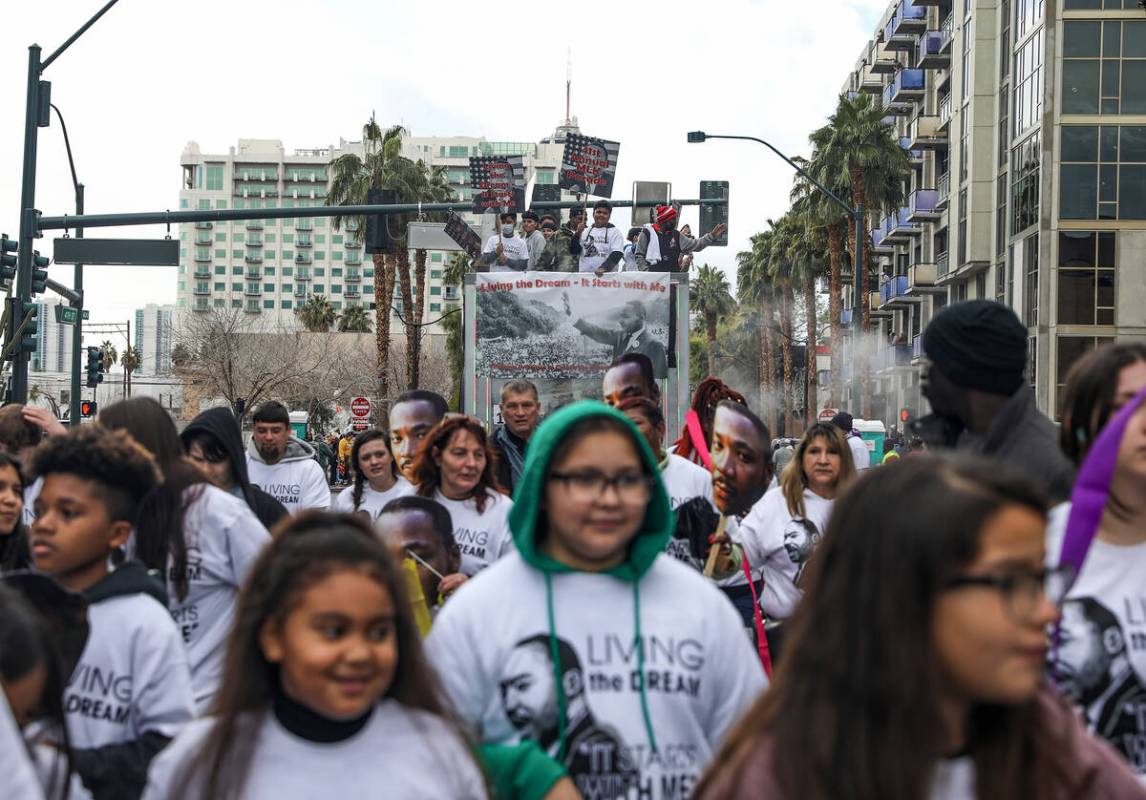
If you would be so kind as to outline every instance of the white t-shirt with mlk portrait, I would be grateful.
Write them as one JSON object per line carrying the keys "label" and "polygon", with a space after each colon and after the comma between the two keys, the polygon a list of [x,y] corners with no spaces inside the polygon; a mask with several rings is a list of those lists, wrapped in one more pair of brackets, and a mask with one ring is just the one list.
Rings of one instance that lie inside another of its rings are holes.
{"label": "white t-shirt with mlk portrait", "polygon": [[[778,621],[791,616],[802,594],[796,583],[800,574],[826,529],[833,502],[805,489],[803,496],[805,512],[802,518],[789,513],[781,486],[768,491],[750,510],[731,537],[742,545],[754,578],[763,577],[763,590],[760,594],[760,605],[765,614]],[[736,585],[748,582],[742,571],[721,585]]]}
{"label": "white t-shirt with mlk portrait", "polygon": [[[579,262],[579,272],[595,272],[613,252],[623,253],[625,241],[619,229],[610,224],[603,228],[593,227],[586,227],[580,238],[582,252]],[[621,262],[618,262],[618,270]]]}
{"label": "white t-shirt with mlk portrait", "polygon": [[357,510],[369,513],[372,522],[377,520],[386,504],[400,497],[415,493],[415,487],[403,477],[399,476],[393,486],[385,491],[374,490],[368,483],[364,483],[358,509],[354,508],[354,491],[353,487],[346,488],[337,495],[332,505],[332,510],[336,512],[352,513]]}
{"label": "white t-shirt with mlk portrait", "polygon": [[[1126,760],[1142,782],[1146,783],[1146,544],[1117,545],[1094,538],[1078,576],[1063,604],[1057,651],[1052,658],[1051,671],[1060,690],[1080,709],[1090,730],[1113,747]],[[1071,505],[1065,502],[1050,511],[1047,534],[1047,564],[1058,564]]]}
{"label": "white t-shirt with mlk portrait", "polygon": [[455,540],[461,551],[461,561],[460,572],[471,577],[514,549],[507,516],[514,503],[508,497],[488,489],[484,510],[479,513],[475,499],[452,500],[437,490],[433,498],[450,512]]}
{"label": "white t-shirt with mlk portrait", "polygon": [[[482,250],[482,254],[495,253],[499,244],[503,245],[503,252],[509,262],[520,261],[528,261],[529,255],[527,241],[517,236],[504,237],[495,234],[487,240]],[[520,271],[515,269],[509,264],[499,264],[496,259],[490,265],[490,273],[496,273]]]}

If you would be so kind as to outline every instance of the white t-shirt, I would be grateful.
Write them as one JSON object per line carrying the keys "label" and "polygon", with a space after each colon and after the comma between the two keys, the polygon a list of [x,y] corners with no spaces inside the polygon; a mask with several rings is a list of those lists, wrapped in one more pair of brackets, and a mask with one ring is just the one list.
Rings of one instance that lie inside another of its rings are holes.
{"label": "white t-shirt", "polygon": [[[658,799],[687,797],[726,733],[767,685],[765,673],[745,634],[741,618],[720,591],[693,569],[661,554],[639,581],[639,628],[635,619],[634,584],[607,574],[575,572],[550,574],[549,579],[513,552],[466,584],[442,607],[426,640],[427,654],[461,718],[491,744],[509,744],[532,738],[554,758],[558,752],[556,692],[549,635],[555,637],[566,702],[566,767],[584,797]],[[653,752],[642,708],[641,677],[657,750]],[[636,633],[642,638],[644,675],[639,675]]]}
{"label": "white t-shirt", "polygon": [[295,514],[308,509],[327,509],[330,505],[330,491],[324,472],[318,463],[310,458],[299,458],[270,465],[253,458],[247,453],[248,472],[250,481],[284,505],[288,512]]}
{"label": "white t-shirt", "polygon": [[[684,458],[674,454],[669,454],[667,464],[660,474],[669,497],[672,510],[676,511],[681,505],[697,497],[704,497],[715,511],[711,474],[702,467]],[[704,567],[695,563],[689,550],[688,540],[674,538],[669,540],[666,551],[670,556],[696,567]]]}
{"label": "white t-shirt", "polygon": [[[483,775],[463,740],[438,717],[404,707],[397,700],[382,700],[362,730],[340,743],[315,743],[288,732],[269,712],[259,728],[242,796],[246,800],[311,800],[315,798],[400,798],[414,800],[436,800],[442,798],[477,800],[487,797]],[[190,725],[152,763],[143,800],[165,800],[173,795],[187,763],[196,756],[217,720],[203,717]],[[200,797],[205,776],[201,770],[190,777],[189,796]]]}
{"label": "white t-shirt", "polygon": [[378,518],[386,504],[395,499],[415,493],[415,488],[403,477],[399,476],[394,484],[390,489],[383,492],[377,491],[370,487],[369,483],[364,483],[359,509],[354,509],[353,487],[348,487],[337,495],[332,505],[332,511],[350,513],[356,510],[369,512],[372,523]]}
{"label": "white t-shirt", "polygon": [[931,788],[928,796],[929,800],[976,800],[975,773],[974,761],[969,755],[956,758],[942,760],[937,764],[932,777]]}
{"label": "white t-shirt", "polygon": [[5,798],[12,800],[41,800],[44,796],[36,771],[12,714],[4,693],[0,691],[0,770]]}
{"label": "white t-shirt", "polygon": [[[1124,546],[1094,539],[1062,609],[1059,644],[1052,670],[1058,687],[1079,707],[1091,732],[1105,740],[1126,759],[1141,781],[1146,782],[1146,543]],[[1071,505],[1065,502],[1051,510],[1047,532],[1047,564],[1058,564]]]}
{"label": "white t-shirt", "polygon": [[[619,228],[611,225],[603,228],[591,227],[586,227],[580,238],[582,250],[579,262],[579,273],[595,272],[604,262],[611,253],[615,252],[623,254],[625,241]],[[620,270],[620,261],[616,268]]]}
{"label": "white t-shirt", "polygon": [[860,437],[848,435],[846,439],[850,448],[856,471],[870,468],[871,464],[871,452],[867,447],[866,443]]}
{"label": "white t-shirt", "polygon": [[[730,536],[742,545],[754,577],[762,576],[764,585],[759,599],[762,610],[773,620],[782,620],[791,616],[802,594],[795,583],[826,528],[833,502],[820,497],[809,490],[804,491],[805,518],[795,518],[790,514],[781,488],[768,490],[753,507]],[[747,580],[742,570],[722,584],[727,585],[745,584]]]}
{"label": "white t-shirt", "polygon": [[452,500],[437,490],[433,499],[450,512],[455,540],[461,551],[461,561],[460,572],[471,577],[514,549],[507,516],[514,503],[506,496],[488,489],[484,512],[479,512],[474,499]]}
{"label": "white t-shirt", "polygon": [[[527,241],[517,236],[507,237],[500,237],[495,234],[488,239],[483,247],[482,254],[496,252],[498,244],[502,244],[504,253],[508,261],[523,261],[528,262],[529,256]],[[499,264],[496,259],[490,265],[490,273],[518,272],[522,270],[514,270],[510,264]]]}
{"label": "white t-shirt", "polygon": [[205,711],[222,679],[225,645],[232,625],[238,592],[250,569],[262,550],[271,540],[269,533],[245,502],[213,486],[202,486],[200,495],[187,509],[184,521],[184,534],[187,545],[188,595],[182,600],[178,599],[171,580],[173,567],[169,565],[168,606],[186,648],[196,709],[200,713]]}
{"label": "white t-shirt", "polygon": [[34,482],[24,489],[23,498],[24,505],[22,513],[23,521],[26,527],[30,528],[35,521],[34,502],[38,497],[42,490],[43,482],[43,477],[37,477]]}

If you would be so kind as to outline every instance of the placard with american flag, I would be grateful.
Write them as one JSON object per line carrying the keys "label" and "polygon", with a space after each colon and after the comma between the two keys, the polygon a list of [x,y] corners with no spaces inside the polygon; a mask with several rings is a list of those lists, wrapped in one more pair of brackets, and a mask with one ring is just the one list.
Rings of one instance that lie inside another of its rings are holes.
{"label": "placard with american flag", "polygon": [[559,177],[559,186],[563,190],[605,198],[611,198],[619,154],[619,142],[571,133],[567,135]]}

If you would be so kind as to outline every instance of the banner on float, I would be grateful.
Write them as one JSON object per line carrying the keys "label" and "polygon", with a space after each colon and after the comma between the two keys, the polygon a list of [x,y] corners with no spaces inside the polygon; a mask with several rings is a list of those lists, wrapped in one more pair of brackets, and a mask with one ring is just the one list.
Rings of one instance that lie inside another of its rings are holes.
{"label": "banner on float", "polygon": [[666,273],[613,273],[599,278],[591,273],[528,272],[512,274],[476,274],[476,374],[492,378],[526,377],[553,380],[599,377],[617,357],[632,352],[644,354],[651,360],[656,378],[666,378],[670,320],[670,276]]}
{"label": "banner on float", "polygon": [[470,158],[470,182],[478,192],[473,197],[472,213],[481,214],[488,210],[519,212],[525,210],[525,174],[523,158],[520,154],[512,156],[483,156]]}
{"label": "banner on float", "polygon": [[611,198],[618,161],[620,143],[576,134],[567,134],[559,176],[559,186],[562,190],[605,198]]}

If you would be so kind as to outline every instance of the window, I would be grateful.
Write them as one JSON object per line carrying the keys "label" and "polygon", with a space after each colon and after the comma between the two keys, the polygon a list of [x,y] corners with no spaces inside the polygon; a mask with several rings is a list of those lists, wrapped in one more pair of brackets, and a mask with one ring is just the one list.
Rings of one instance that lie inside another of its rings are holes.
{"label": "window", "polygon": [[331,284],[331,294],[342,294],[342,285],[338,284]]}
{"label": "window", "polygon": [[1058,237],[1057,303],[1058,325],[1114,325],[1115,281],[1115,232],[1061,231]]}
{"label": "window", "polygon": [[430,312],[440,312],[441,308],[441,303],[430,303]]}
{"label": "window", "polygon": [[214,291],[225,291],[226,287],[225,282],[214,282],[213,287]]}
{"label": "window", "polygon": [[1098,10],[1102,9],[1109,10],[1134,10],[1137,6],[1137,0],[1065,0],[1065,10]]}
{"label": "window", "polygon": [[998,161],[997,166],[1001,168],[1006,166],[1010,143],[1009,100],[1009,94],[1007,85],[1003,85],[999,92],[999,112],[1000,116],[998,126]]}
{"label": "window", "polygon": [[959,115],[960,123],[960,142],[959,147],[960,181],[961,184],[967,181],[969,173],[968,140],[970,117],[969,113],[970,109],[969,104],[964,106]]}
{"label": "window", "polygon": [[263,300],[263,309],[273,309],[275,305],[275,300]]}
{"label": "window", "polygon": [[1028,32],[1041,23],[1044,13],[1044,0],[1015,0],[1015,33],[1016,39],[1022,39]]}
{"label": "window", "polygon": [[235,249],[237,250],[232,250],[232,258],[237,259],[242,259],[244,256],[244,251],[240,249]]}
{"label": "window", "polygon": [[[1018,48],[1015,58],[1015,67],[1013,95],[1014,109],[1013,119],[1014,123],[1013,134],[1018,137],[1034,126],[1038,124],[1041,111],[1043,80],[1042,60],[1043,46],[1043,31],[1039,30]],[[1030,0],[1019,0],[1021,6]]]}
{"label": "window", "polygon": [[995,301],[1002,304],[1007,304],[1006,293],[1006,268],[1005,261],[998,261],[995,265]]}
{"label": "window", "polygon": [[1069,20],[1064,23],[1063,114],[1146,114],[1146,20]]}
{"label": "window", "polygon": [[234,266],[232,269],[232,274],[237,275],[244,275],[244,266]]}
{"label": "window", "polygon": [[242,291],[243,287],[243,282],[233,282],[231,285],[233,291]]}
{"label": "window", "polygon": [[264,269],[264,276],[274,276],[276,273],[276,267],[272,266],[265,266]]}
{"label": "window", "polygon": [[440,270],[431,270],[430,273],[431,280],[441,280],[442,271]]}
{"label": "window", "polygon": [[1056,418],[1060,418],[1063,404],[1066,377],[1072,365],[1087,353],[1096,349],[1100,346],[1113,342],[1113,337],[1085,336],[1065,336],[1061,335],[1056,337],[1057,350],[1056,367]]}
{"label": "window", "polygon": [[199,210],[211,210],[211,201],[208,199],[200,199],[198,202],[198,206]]}
{"label": "window", "polygon": [[343,271],[341,267],[333,267],[331,270],[331,277],[342,277]]}
{"label": "window", "polygon": [[323,294],[325,290],[324,284],[316,284],[313,288],[313,294]]}
{"label": "window", "polygon": [[225,259],[227,255],[227,251],[224,249],[215,249],[214,254],[215,259]]}
{"label": "window", "polygon": [[1038,266],[1039,262],[1038,233],[1033,233],[1023,241],[1024,256],[1023,261],[1026,277],[1024,292],[1024,323],[1029,327],[1036,327],[1038,323]]}
{"label": "window", "polygon": [[314,275],[317,277],[324,277],[326,273],[325,267],[316,267],[314,270]]}
{"label": "window", "polygon": [[430,296],[441,296],[441,286],[430,286]]}
{"label": "window", "polygon": [[959,224],[958,265],[962,265],[967,263],[968,248],[968,233],[967,214],[968,194],[967,189],[962,189],[959,194],[958,204]]}
{"label": "window", "polygon": [[320,261],[325,259],[325,251],[315,251],[314,255],[314,259]]}
{"label": "window", "polygon": [[436,263],[440,263],[443,258],[443,254],[440,252],[433,252],[430,257],[431,262]]}
{"label": "window", "polygon": [[1002,0],[1000,7],[1002,24],[1000,40],[1000,81],[1005,81],[1009,75],[1010,68],[1011,48],[1010,30],[1011,24],[1011,13],[1010,0]]}
{"label": "window", "polygon": [[221,265],[214,266],[214,274],[219,275],[226,275],[226,267]]}
{"label": "window", "polygon": [[1078,126],[1064,125],[1061,129],[1061,151],[1059,213],[1061,219],[1146,220],[1146,126]]}
{"label": "window", "polygon": [[215,242],[226,242],[227,236],[225,232],[216,232],[215,237]]}
{"label": "window", "polygon": [[263,283],[263,290],[266,292],[275,292],[275,284],[271,283]]}
{"label": "window", "polygon": [[292,307],[292,300],[283,300],[280,305],[282,309],[286,310],[290,310]]}
{"label": "window", "polygon": [[1015,235],[1038,222],[1039,208],[1039,178],[1040,134],[1036,134],[1012,148],[1011,235]]}
{"label": "window", "polygon": [[1005,251],[1007,239],[1007,199],[1008,193],[1007,176],[1005,172],[997,178],[996,207],[996,223],[995,252],[997,257],[1002,256]]}
{"label": "window", "polygon": [[[973,21],[969,19],[964,23],[963,30],[963,45],[961,61],[961,93],[960,97],[966,100],[970,98],[971,94],[971,44],[974,39],[972,31]],[[970,13],[969,7],[967,13]]]}

